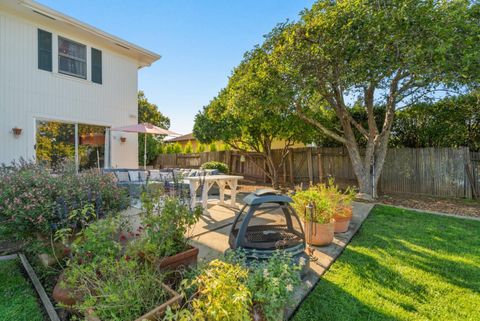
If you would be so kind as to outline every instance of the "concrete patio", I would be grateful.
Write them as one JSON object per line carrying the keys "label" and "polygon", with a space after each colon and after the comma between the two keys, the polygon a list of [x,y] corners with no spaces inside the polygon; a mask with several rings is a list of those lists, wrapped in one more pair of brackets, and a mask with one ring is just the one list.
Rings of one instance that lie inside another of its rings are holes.
{"label": "concrete patio", "polygon": [[[219,205],[218,200],[214,199],[208,203],[208,209],[194,228],[191,234],[191,243],[200,249],[199,258],[199,262],[207,262],[215,258],[221,258],[224,252],[229,248],[228,239],[232,223],[235,216],[239,210],[235,208]],[[374,204],[353,202],[353,217],[348,231],[344,233],[336,234],[333,243],[327,246],[321,247],[314,247],[315,250],[313,254],[316,259],[311,261],[309,270],[303,280],[303,286],[298,287],[295,292],[292,308],[287,311],[287,318],[291,315],[297,307],[313,288],[320,278],[340,254],[359,228],[368,215]],[[243,198],[248,194],[244,193],[237,194],[237,204],[239,207],[243,206]],[[270,219],[274,217],[267,213],[261,213],[262,218]]]}
{"label": "concrete patio", "polygon": [[[211,196],[208,203],[208,208],[201,217],[199,221],[190,232],[191,244],[199,248],[199,264],[205,263],[217,258],[222,258],[225,252],[229,247],[228,240],[231,226],[235,217],[239,210],[243,205],[243,198],[249,193],[237,193],[237,207],[233,207],[226,205],[220,205],[218,197]],[[314,247],[313,259],[310,263],[310,268],[304,278],[302,285],[295,290],[292,307],[287,310],[287,317],[290,317],[303,300],[309,293],[322,276],[341,253],[348,243],[358,230],[363,222],[367,217],[374,205],[369,203],[353,202],[353,217],[348,231],[344,233],[336,234],[333,243],[327,246],[321,247]],[[137,228],[139,224],[139,219],[138,215],[141,211],[138,204],[122,214],[129,218],[133,228]],[[260,219],[271,222],[275,222],[275,216],[268,212],[260,212]]]}

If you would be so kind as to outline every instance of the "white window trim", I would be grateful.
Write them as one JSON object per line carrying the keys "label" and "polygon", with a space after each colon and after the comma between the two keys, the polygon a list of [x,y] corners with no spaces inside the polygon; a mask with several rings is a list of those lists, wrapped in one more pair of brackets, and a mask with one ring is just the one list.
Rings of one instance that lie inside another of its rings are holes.
{"label": "white window trim", "polygon": [[[59,73],[87,80],[88,78],[88,62],[87,64],[88,56],[88,46],[84,44],[78,42],[64,37],[59,35],[57,37],[57,53],[58,57],[57,62],[58,73]],[[84,47],[85,51],[85,59],[80,58],[59,52],[59,43],[61,38],[64,41],[70,42],[81,46]],[[85,63],[85,75],[82,75],[73,73],[66,71],[60,70],[60,57],[63,57],[71,59],[80,62]]]}

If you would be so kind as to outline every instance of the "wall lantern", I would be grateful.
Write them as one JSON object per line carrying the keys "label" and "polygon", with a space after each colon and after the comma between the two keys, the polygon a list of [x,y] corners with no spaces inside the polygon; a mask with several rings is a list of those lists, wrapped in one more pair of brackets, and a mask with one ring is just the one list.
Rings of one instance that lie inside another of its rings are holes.
{"label": "wall lantern", "polygon": [[126,137],[122,137],[124,136],[120,137],[120,141],[123,143],[127,142],[126,141]]}
{"label": "wall lantern", "polygon": [[17,138],[21,135],[22,131],[22,129],[17,127],[13,127],[15,128],[12,128],[12,132],[15,137],[16,138]]}
{"label": "wall lantern", "polygon": [[245,162],[245,160],[246,160],[244,155],[241,155],[240,158],[240,162]]}

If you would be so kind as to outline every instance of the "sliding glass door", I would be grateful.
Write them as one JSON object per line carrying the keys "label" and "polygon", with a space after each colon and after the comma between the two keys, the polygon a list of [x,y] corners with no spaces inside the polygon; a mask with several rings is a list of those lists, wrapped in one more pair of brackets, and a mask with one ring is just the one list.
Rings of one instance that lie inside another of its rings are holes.
{"label": "sliding glass door", "polygon": [[109,128],[95,125],[38,120],[36,122],[36,157],[37,163],[41,164],[55,171],[60,165],[66,161],[70,161],[74,163],[77,170],[83,170],[93,168],[103,168],[109,166]]}

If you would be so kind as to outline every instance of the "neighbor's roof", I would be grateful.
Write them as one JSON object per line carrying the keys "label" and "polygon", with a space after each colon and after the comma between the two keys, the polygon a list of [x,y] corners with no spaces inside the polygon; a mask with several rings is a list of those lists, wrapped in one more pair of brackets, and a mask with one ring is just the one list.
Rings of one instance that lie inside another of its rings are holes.
{"label": "neighbor's roof", "polygon": [[183,141],[196,140],[196,139],[193,135],[193,133],[189,133],[181,136],[175,137],[164,141],[167,142],[174,142]]}
{"label": "neighbor's roof", "polygon": [[0,3],[0,9],[4,8],[13,12],[21,15],[31,21],[37,21],[44,25],[50,26],[54,28],[62,29],[77,36],[93,40],[112,50],[123,54],[136,60],[138,68],[148,66],[162,57],[153,52],[117,37],[78,20],[48,7],[31,0],[2,0]]}

